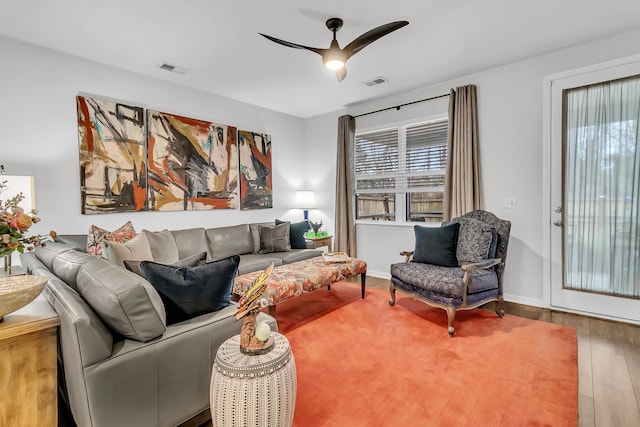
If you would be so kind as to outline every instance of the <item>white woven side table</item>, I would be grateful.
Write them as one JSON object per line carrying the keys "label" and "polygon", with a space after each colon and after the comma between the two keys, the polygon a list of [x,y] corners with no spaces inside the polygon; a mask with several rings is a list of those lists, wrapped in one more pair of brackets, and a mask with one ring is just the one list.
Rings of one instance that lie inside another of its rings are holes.
{"label": "white woven side table", "polygon": [[213,427],[258,426],[274,427],[278,426],[289,427],[293,422],[297,385],[295,361],[288,340],[281,334],[272,332],[271,335],[275,342],[274,350],[262,355],[245,355],[240,352],[240,336],[236,335],[230,338],[219,347],[213,366],[210,391],[210,406]]}

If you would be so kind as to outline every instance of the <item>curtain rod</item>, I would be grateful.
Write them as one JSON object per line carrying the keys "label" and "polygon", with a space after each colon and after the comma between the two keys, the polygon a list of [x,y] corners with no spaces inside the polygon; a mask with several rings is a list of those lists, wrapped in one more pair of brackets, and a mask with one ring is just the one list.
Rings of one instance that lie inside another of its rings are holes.
{"label": "curtain rod", "polygon": [[356,118],[384,111],[393,109],[400,110],[401,107],[427,101],[445,97],[450,96],[449,92],[446,94],[440,95],[415,101],[402,104],[396,106],[390,107],[385,108],[374,111],[361,114],[355,116]]}

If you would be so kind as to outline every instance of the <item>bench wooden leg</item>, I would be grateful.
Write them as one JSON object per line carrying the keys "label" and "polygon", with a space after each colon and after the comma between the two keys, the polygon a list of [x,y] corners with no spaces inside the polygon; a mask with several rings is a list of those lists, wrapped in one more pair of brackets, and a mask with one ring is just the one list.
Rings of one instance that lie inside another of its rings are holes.
{"label": "bench wooden leg", "polygon": [[366,276],[366,273],[362,273],[360,276],[361,282],[361,296],[363,300],[365,297]]}

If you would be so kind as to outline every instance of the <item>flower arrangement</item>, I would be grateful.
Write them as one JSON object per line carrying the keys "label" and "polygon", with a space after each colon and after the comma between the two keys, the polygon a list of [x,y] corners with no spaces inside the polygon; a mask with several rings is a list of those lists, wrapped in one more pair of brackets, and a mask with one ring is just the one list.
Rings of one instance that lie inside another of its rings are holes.
{"label": "flower arrangement", "polygon": [[[23,254],[25,250],[31,250],[40,244],[42,236],[31,236],[27,237],[25,234],[32,225],[41,220],[36,215],[36,210],[27,213],[18,205],[24,198],[24,194],[21,193],[11,198],[4,200],[0,200],[0,257],[8,256],[15,251]],[[0,182],[0,193],[6,190],[7,187],[6,182]]]}

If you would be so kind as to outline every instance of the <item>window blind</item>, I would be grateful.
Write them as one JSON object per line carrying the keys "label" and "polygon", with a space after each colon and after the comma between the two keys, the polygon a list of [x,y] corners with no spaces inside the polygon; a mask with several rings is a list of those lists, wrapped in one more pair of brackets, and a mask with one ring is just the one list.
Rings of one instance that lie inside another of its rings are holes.
{"label": "window blind", "polygon": [[355,167],[356,193],[394,193],[443,191],[447,154],[448,118],[433,121],[409,125],[401,128],[394,128],[359,134],[355,137]]}

